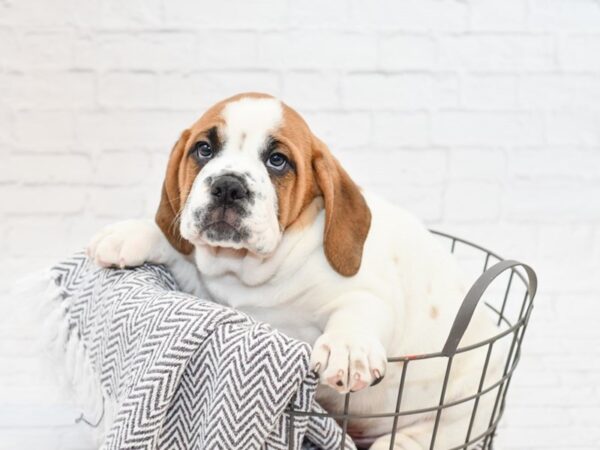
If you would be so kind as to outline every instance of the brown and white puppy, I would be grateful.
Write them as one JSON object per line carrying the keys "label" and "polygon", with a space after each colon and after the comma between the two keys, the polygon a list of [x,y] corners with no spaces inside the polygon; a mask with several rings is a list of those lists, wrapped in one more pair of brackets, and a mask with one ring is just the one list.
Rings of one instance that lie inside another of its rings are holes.
{"label": "brown and white puppy", "polygon": [[[316,396],[328,410],[339,412],[343,406],[343,394],[352,391],[352,413],[393,412],[402,366],[386,363],[386,356],[440,351],[465,291],[455,260],[412,215],[373,196],[362,193],[326,147],[294,110],[271,96],[251,93],[238,95],[214,105],[196,123],[184,131],[171,152],[155,222],[136,220],[110,225],[91,240],[88,253],[99,265],[129,267],[148,262],[167,264],[183,289],[241,310],[313,345],[312,368],[319,373],[322,384]],[[445,366],[430,362],[420,370],[407,371],[402,410],[431,407],[437,403]],[[394,449],[428,449],[435,413],[431,412],[415,417],[400,417]],[[453,399],[476,390],[482,354],[468,352],[455,359],[446,399]],[[467,429],[470,410],[466,405],[442,416],[436,441],[439,449],[462,444]],[[349,431],[362,442],[374,443],[371,449],[389,448],[390,419],[350,421]],[[484,316],[476,316],[462,343],[472,342],[491,333],[491,325]],[[481,401],[480,411],[491,406],[486,401]],[[474,434],[485,425],[476,421]]]}

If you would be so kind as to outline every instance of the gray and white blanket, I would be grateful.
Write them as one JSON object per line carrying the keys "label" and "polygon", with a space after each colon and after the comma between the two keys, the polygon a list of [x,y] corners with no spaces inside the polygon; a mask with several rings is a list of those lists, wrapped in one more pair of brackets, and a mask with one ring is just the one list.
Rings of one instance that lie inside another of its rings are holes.
{"label": "gray and white blanket", "polygon": [[171,274],[163,266],[147,265],[131,270],[109,270],[96,268],[81,253],[53,267],[51,274],[55,289],[45,310],[51,340],[64,355],[74,382],[92,398],[96,397],[96,410],[87,410],[84,420],[102,429],[101,449],[223,449],[227,450],[309,448],[338,449],[344,437],[344,448],[356,448],[332,418],[289,414],[288,407],[301,411],[324,412],[314,400],[317,379],[308,370],[310,349],[306,343],[296,341],[240,312],[180,292]]}

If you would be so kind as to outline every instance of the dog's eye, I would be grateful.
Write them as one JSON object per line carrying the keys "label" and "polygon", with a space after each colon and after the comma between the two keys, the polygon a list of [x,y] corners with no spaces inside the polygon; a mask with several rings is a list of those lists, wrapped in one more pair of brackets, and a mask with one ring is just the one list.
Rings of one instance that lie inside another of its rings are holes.
{"label": "dog's eye", "polygon": [[195,144],[194,149],[196,154],[198,158],[203,159],[209,158],[213,156],[213,151],[209,143],[208,142],[200,141]]}
{"label": "dog's eye", "polygon": [[286,166],[288,162],[287,157],[281,153],[275,152],[270,155],[266,162],[266,166],[277,171],[282,171]]}

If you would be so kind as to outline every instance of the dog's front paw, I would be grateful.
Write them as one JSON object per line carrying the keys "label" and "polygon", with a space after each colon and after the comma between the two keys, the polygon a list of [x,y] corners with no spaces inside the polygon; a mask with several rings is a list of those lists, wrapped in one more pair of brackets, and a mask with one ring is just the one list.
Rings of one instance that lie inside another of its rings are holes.
{"label": "dog's front paw", "polygon": [[318,338],[314,346],[311,358],[311,368],[319,374],[321,383],[326,384],[340,393],[354,392],[363,389],[368,386],[379,383],[385,374],[387,361],[384,347],[377,338],[360,334],[325,333]]}
{"label": "dog's front paw", "polygon": [[151,253],[156,246],[161,232],[153,222],[142,220],[130,220],[113,224],[106,227],[92,238],[86,250],[88,257],[98,265],[102,267],[136,267],[151,259]]}

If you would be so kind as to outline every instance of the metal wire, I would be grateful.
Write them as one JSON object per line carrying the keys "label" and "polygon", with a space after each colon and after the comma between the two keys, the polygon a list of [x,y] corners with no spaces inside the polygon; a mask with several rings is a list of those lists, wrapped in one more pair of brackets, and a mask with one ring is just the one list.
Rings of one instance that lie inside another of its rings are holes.
{"label": "metal wire", "polygon": [[[397,401],[395,409],[395,413],[393,421],[392,430],[396,430],[399,417],[399,414],[401,406],[402,396],[404,391],[404,387],[409,361],[403,363],[401,379],[400,383],[397,397]],[[396,433],[392,433],[389,450],[393,450],[395,442]]]}
{"label": "metal wire", "polygon": [[[535,274],[530,268],[515,261],[506,261],[495,253],[483,247],[465,240],[442,232],[432,231],[436,236],[450,241],[450,249],[453,254],[461,247],[475,249],[482,253],[482,275],[471,290],[478,284],[483,288],[474,301],[478,302],[487,286],[500,274],[510,270],[498,307],[489,302],[483,303],[497,319],[498,332],[493,337],[458,348],[446,342],[446,347],[452,349],[432,353],[389,357],[388,362],[402,365],[394,412],[353,413],[350,407],[352,393],[345,394],[343,413],[320,413],[298,410],[291,404],[286,411],[289,417],[288,424],[288,448],[291,449],[300,444],[292,442],[296,439],[294,418],[329,417],[336,419],[340,423],[342,430],[339,446],[340,450],[344,450],[349,421],[357,419],[391,419],[389,450],[393,449],[396,441],[399,419],[426,414],[435,414],[429,445],[430,450],[491,449],[498,424],[503,414],[506,403],[506,396],[511,378],[521,357],[521,347],[532,309],[536,286]],[[402,405],[408,368],[417,361],[430,360],[440,360],[446,359],[446,367],[440,389],[440,397],[437,405],[411,410],[402,410]],[[483,366],[479,377],[476,393],[459,398],[446,399],[446,395],[454,358],[459,354],[476,351],[487,346]],[[436,440],[444,410],[468,402],[473,402],[471,413],[463,444],[447,449],[436,448]],[[494,345],[503,338],[510,339],[510,345],[500,378],[485,385]],[[497,390],[486,429],[473,437],[476,419],[483,410],[479,408],[483,395],[493,395],[493,390]],[[515,279],[525,291],[517,317],[512,319],[507,311],[515,290]],[[467,302],[467,297],[459,314],[470,308],[464,308]],[[498,262],[490,268],[492,258]],[[463,325],[465,329],[468,325],[469,316]],[[516,266],[521,266],[525,269],[524,273]],[[457,345],[464,330],[463,328],[458,338]]]}

